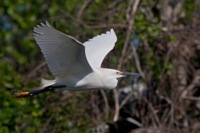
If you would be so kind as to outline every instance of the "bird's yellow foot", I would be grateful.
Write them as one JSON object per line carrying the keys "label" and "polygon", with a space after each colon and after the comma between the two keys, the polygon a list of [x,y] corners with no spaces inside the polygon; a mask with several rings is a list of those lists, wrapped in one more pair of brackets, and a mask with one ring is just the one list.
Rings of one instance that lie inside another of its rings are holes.
{"label": "bird's yellow foot", "polygon": [[14,93],[14,97],[18,98],[22,98],[31,96],[31,93],[27,92],[17,92],[19,93]]}

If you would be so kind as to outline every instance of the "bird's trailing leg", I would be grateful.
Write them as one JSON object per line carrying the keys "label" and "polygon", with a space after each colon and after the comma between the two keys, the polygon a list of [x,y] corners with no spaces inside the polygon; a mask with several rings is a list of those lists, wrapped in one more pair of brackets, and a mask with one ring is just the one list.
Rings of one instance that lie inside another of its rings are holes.
{"label": "bird's trailing leg", "polygon": [[59,88],[63,88],[67,86],[63,85],[59,85],[57,86],[48,86],[42,89],[38,90],[23,92],[19,92],[14,94],[14,96],[18,98],[27,97],[40,94],[41,93],[47,92],[48,91],[52,91]]}

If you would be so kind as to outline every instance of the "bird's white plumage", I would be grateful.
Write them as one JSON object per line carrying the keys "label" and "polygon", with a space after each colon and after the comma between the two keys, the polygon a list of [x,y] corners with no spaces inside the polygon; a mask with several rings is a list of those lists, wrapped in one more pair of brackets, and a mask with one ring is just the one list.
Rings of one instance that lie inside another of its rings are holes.
{"label": "bird's white plumage", "polygon": [[113,29],[110,29],[112,30],[108,31],[104,34],[99,35],[95,37],[84,43],[83,44],[85,47],[86,56],[88,60],[88,61],[92,68],[100,68],[103,61],[103,60],[108,53],[113,49],[117,40],[116,34],[115,33]]}
{"label": "bird's white plumage", "polygon": [[112,29],[104,34],[99,35],[91,39],[83,44],[70,36],[63,33],[55,29],[46,21],[46,24],[42,23],[36,27],[34,27],[34,37],[42,52],[46,60],[48,66],[50,70],[55,77],[55,80],[48,80],[42,79],[42,85],[43,89],[27,92],[15,93],[15,97],[22,97],[35,95],[56,89],[60,88],[70,90],[79,90],[102,89],[112,89],[116,87],[118,83],[117,79],[126,76],[140,76],[137,74],[125,73],[114,69],[100,68],[103,60],[105,57],[113,48],[117,39],[116,35],[113,29]]}
{"label": "bird's white plumage", "polygon": [[50,70],[55,77],[55,80],[42,80],[42,87],[55,86],[60,86],[65,87],[69,90],[76,90],[99,89],[112,89],[117,86],[118,81],[117,78],[124,77],[124,73],[117,70],[104,68],[100,68],[103,60],[105,57],[113,48],[117,39],[116,35],[113,29],[112,29],[104,34],[99,35],[91,39],[83,44],[72,37],[61,32],[55,29],[46,21],[46,24],[42,23],[36,27],[34,27],[34,37],[42,52],[46,60],[48,66]]}
{"label": "bird's white plumage", "polygon": [[85,47],[80,42],[69,36],[57,30],[50,26],[48,22],[45,24],[42,23],[36,27],[34,27],[34,37],[42,52],[47,62],[47,64],[53,74],[56,78],[60,78],[64,77],[83,73],[86,74],[92,72],[92,69],[89,64],[86,57],[85,52]]}

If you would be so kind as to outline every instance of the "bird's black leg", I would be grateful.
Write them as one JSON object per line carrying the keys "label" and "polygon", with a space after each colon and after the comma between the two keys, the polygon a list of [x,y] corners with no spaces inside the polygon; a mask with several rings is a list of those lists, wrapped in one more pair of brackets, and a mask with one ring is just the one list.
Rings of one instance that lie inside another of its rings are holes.
{"label": "bird's black leg", "polygon": [[38,90],[30,91],[29,94],[32,95],[37,95],[41,93],[47,92],[48,91],[52,91],[58,88],[63,88],[67,86],[64,85],[60,85],[56,86],[48,86],[42,89]]}
{"label": "bird's black leg", "polygon": [[26,97],[40,94],[41,93],[47,92],[48,91],[52,91],[59,88],[63,88],[67,86],[63,85],[58,85],[56,86],[48,86],[42,89],[38,90],[31,91],[27,92],[23,92],[15,93],[14,96],[19,98],[22,97]]}

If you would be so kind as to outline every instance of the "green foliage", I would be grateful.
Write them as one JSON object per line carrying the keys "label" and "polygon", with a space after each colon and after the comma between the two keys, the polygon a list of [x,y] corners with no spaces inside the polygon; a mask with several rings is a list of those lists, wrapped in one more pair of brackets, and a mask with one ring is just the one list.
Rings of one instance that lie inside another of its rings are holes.
{"label": "green foliage", "polygon": [[184,4],[184,8],[183,9],[185,12],[187,21],[191,21],[193,19],[199,19],[199,11],[200,3],[198,2],[195,3],[195,2],[188,0],[187,0],[184,2],[188,4]]}

